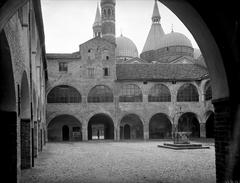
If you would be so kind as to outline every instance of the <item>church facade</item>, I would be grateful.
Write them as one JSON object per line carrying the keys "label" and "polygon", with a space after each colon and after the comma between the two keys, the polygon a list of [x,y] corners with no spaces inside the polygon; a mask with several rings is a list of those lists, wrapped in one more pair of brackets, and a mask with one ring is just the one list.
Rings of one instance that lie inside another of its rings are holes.
{"label": "church facade", "polygon": [[152,25],[140,57],[136,46],[132,40],[122,35],[117,38],[115,34],[115,0],[101,0],[101,13],[97,6],[96,17],[93,26],[93,38],[84,43],[79,45],[79,50],[73,53],[65,54],[52,53],[47,54],[48,74],[48,80],[46,88],[47,102],[47,117],[48,141],[55,141],[68,140],[72,141],[106,139],[120,140],[125,139],[150,139],[171,138],[174,131],[191,131],[191,137],[213,137],[213,123],[214,111],[211,102],[211,88],[209,75],[202,56],[197,56],[191,42],[185,35],[173,31],[167,34],[163,30],[160,22],[161,18],[156,0],[154,5],[152,17]]}

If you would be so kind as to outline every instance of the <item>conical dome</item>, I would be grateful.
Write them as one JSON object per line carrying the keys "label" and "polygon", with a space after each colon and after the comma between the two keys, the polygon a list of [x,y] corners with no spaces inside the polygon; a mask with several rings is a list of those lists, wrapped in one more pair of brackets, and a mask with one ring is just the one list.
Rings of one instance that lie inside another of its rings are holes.
{"label": "conical dome", "polygon": [[161,42],[162,38],[165,34],[160,23],[160,15],[157,3],[157,1],[155,1],[154,8],[153,7],[152,22],[151,28],[150,30],[143,48],[142,53],[145,52],[152,50],[154,50],[158,49]]}
{"label": "conical dome", "polygon": [[117,43],[116,52],[116,57],[124,57],[131,58],[138,57],[138,51],[136,46],[133,41],[126,37],[121,35],[121,36],[116,38],[116,45]]}

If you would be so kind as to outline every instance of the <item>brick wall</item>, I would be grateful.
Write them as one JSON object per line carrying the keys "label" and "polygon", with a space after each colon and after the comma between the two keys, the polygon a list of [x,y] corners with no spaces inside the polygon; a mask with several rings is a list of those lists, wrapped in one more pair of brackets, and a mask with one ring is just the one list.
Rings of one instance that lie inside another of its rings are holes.
{"label": "brick wall", "polygon": [[31,127],[31,123],[30,119],[21,119],[20,123],[21,128],[20,133],[21,131],[21,167],[22,169],[31,168],[32,164],[32,150]]}

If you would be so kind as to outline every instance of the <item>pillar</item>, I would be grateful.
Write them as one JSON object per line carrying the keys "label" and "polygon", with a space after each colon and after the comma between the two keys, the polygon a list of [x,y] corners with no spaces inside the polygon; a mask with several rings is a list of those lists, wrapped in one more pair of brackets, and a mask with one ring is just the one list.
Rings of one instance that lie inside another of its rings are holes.
{"label": "pillar", "polygon": [[144,140],[148,140],[149,138],[149,124],[147,123],[148,124],[144,124],[143,129],[144,127],[143,131],[144,131],[143,135],[144,133]]}
{"label": "pillar", "polygon": [[206,123],[200,123],[200,137],[206,138]]}
{"label": "pillar", "polygon": [[233,180],[240,180],[240,176],[239,172],[240,166],[240,159],[239,155],[240,151],[239,146],[236,146],[237,143],[239,143],[239,138],[234,139],[234,135],[238,135],[240,130],[234,131],[233,125],[237,125],[233,123],[237,123],[240,121],[236,121],[235,116],[237,111],[233,107],[233,103],[230,103],[229,99],[225,99],[217,100],[213,100],[212,102],[214,106],[215,110],[215,133],[214,131],[215,141],[216,173],[217,183],[230,182],[236,182]]}
{"label": "pillar", "polygon": [[88,139],[88,131],[87,124],[85,123],[83,123],[82,128],[82,139],[83,141],[87,141]]}
{"label": "pillar", "polygon": [[36,121],[34,121],[34,127],[33,125],[34,131],[34,157],[37,157],[38,153],[38,122]]}
{"label": "pillar", "polygon": [[120,126],[116,125],[117,126],[113,128],[115,128],[114,133],[114,140],[119,141],[120,139]]}
{"label": "pillar", "polygon": [[42,140],[41,127],[41,122],[42,121],[38,120],[38,152],[41,152],[42,150],[41,146],[42,148]]}
{"label": "pillar", "polygon": [[20,131],[21,137],[21,168],[24,169],[31,168],[32,164],[32,147],[31,130],[32,130],[31,125],[31,120],[29,119],[21,119],[20,123],[21,125],[21,133]]}

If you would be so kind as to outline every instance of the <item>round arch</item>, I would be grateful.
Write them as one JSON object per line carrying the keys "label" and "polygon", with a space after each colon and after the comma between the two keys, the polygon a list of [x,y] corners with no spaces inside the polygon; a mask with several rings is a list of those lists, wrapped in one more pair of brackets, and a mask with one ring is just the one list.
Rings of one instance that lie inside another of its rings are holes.
{"label": "round arch", "polygon": [[[203,56],[204,56],[209,73],[212,83],[212,88],[214,92],[213,95],[213,99],[217,99],[222,98],[229,97],[229,91],[227,79],[225,70],[222,58],[219,50],[212,34],[204,21],[198,13],[186,0],[178,1],[158,0],[166,6],[172,11],[173,11],[175,15],[179,17],[179,18],[184,24],[191,33],[192,34],[201,50]],[[198,28],[201,27],[201,29]]]}
{"label": "round arch", "polygon": [[143,139],[143,123],[141,119],[138,115],[131,113],[133,114],[127,114],[124,116],[122,118],[120,122],[120,139]]}
{"label": "round arch", "polygon": [[121,89],[119,98],[119,102],[142,102],[143,98],[142,91],[140,87],[138,85],[134,84],[124,84],[122,88]]}
{"label": "round arch", "polygon": [[171,138],[172,129],[172,125],[170,120],[168,116],[166,114],[162,113],[158,113],[154,115],[153,115],[150,120],[149,123],[149,138],[152,139],[169,138]]}
{"label": "round arch", "polygon": [[82,99],[81,96],[80,92],[75,88],[71,86],[67,85],[59,85],[54,87],[48,92],[47,97],[47,102],[50,103],[80,103]]}
{"label": "round arch", "polygon": [[20,94],[21,98],[20,107],[20,118],[23,119],[30,119],[31,117],[31,110],[30,101],[31,103],[30,95],[30,91],[29,84],[26,72],[25,70],[22,75],[21,84],[21,89]]}
{"label": "round arch", "polygon": [[191,112],[187,112],[183,114],[182,114],[178,120],[178,131],[181,132],[185,131],[186,132],[191,132],[190,137],[200,137],[200,126],[197,115]]}
{"label": "round arch", "polygon": [[113,102],[113,92],[111,88],[105,85],[97,85],[90,89],[90,90],[88,94],[88,95],[87,99],[88,103],[109,103]]}
{"label": "round arch", "polygon": [[169,89],[166,85],[162,84],[155,84],[149,91],[148,97],[148,101],[151,102],[171,102],[171,93]]}
{"label": "round arch", "polygon": [[[64,114],[56,116],[48,123],[47,129],[48,131],[48,140],[51,141],[67,141],[65,140],[72,141],[81,141],[82,139],[82,125],[80,121],[75,116],[67,114]],[[67,130],[68,128],[68,132]]]}
{"label": "round arch", "polygon": [[114,139],[114,123],[111,117],[108,115],[104,113],[99,113],[95,114],[89,119],[88,124],[88,140],[97,140],[110,139]]}
{"label": "round arch", "polygon": [[207,100],[205,101],[210,100],[212,99],[212,90],[210,82],[210,80],[208,80],[205,85],[204,88],[204,100]]}
{"label": "round arch", "polygon": [[198,102],[199,100],[199,95],[197,87],[193,84],[191,83],[186,83],[184,84],[178,89],[177,94],[177,102]]}

